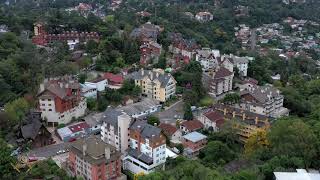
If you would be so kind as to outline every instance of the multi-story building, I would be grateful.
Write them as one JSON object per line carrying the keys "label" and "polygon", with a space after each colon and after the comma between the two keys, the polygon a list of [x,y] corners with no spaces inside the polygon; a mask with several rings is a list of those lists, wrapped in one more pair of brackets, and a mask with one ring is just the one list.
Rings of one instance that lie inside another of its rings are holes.
{"label": "multi-story building", "polygon": [[191,39],[192,40],[188,40],[184,38],[183,38],[182,34],[178,33],[170,33],[168,36],[171,41],[171,45],[168,47],[170,52],[174,54],[178,54],[182,56],[182,57],[186,57],[190,60],[193,58],[196,53],[196,49],[197,51],[199,49],[199,45],[197,44],[195,40]]}
{"label": "multi-story building", "polygon": [[165,136],[158,127],[150,125],[143,121],[135,121],[130,127],[130,147],[126,156],[123,160],[123,169],[128,170],[135,174],[139,173],[143,173],[147,174],[154,171],[156,169],[160,169],[164,167],[166,160],[166,140]]}
{"label": "multi-story building", "polygon": [[158,69],[148,70],[140,69],[140,70],[129,75],[128,74],[128,79],[132,79],[135,81],[135,85],[141,87],[142,91],[142,95],[149,98],[157,100],[161,102],[165,102],[166,101],[175,95],[176,89],[176,81],[170,73],[165,73],[163,69]]}
{"label": "multi-story building", "polygon": [[133,118],[142,118],[154,113],[160,110],[162,106],[160,105],[159,101],[152,99],[148,98],[144,98],[139,102],[133,103],[116,109],[123,112],[124,112]]}
{"label": "multi-story building", "polygon": [[220,51],[218,50],[212,50],[209,48],[202,48],[202,49],[197,51],[196,55],[196,59],[195,60],[201,64],[202,68],[203,71],[206,72],[210,70],[212,70],[216,67],[217,67],[219,62],[218,58],[220,58]]}
{"label": "multi-story building", "polygon": [[213,15],[209,12],[198,12],[195,17],[195,19],[201,22],[205,22],[213,20]]}
{"label": "multi-story building", "polygon": [[122,153],[124,153],[128,148],[129,132],[128,128],[129,129],[131,121],[132,120],[130,116],[124,112],[116,110],[110,107],[104,112],[102,119],[101,118],[102,123],[101,128],[101,138],[104,142],[116,147],[116,149]]}
{"label": "multi-story building", "polygon": [[[210,118],[211,121],[220,122],[221,122],[220,127],[224,122],[231,121],[232,121],[237,130],[236,133],[238,134],[240,142],[245,143],[248,138],[259,130],[266,130],[270,127],[270,123],[269,120],[273,120],[272,119],[266,116],[254,113],[248,111],[233,107],[221,104],[215,104],[212,108],[204,110],[203,111],[200,116],[205,116],[209,115],[214,112]],[[220,118],[223,117],[223,120]]]}
{"label": "multi-story building", "polygon": [[100,39],[99,33],[95,32],[83,32],[71,31],[64,32],[60,34],[49,34],[45,31],[44,24],[39,22],[38,22],[34,24],[34,35],[32,38],[32,43],[38,45],[45,46],[51,43],[59,41],[60,42],[66,42],[70,45],[69,48],[73,49],[76,43],[85,42],[90,41],[88,40],[93,40],[98,42]]}
{"label": "multi-story building", "polygon": [[203,73],[203,75],[202,79],[204,87],[205,87],[210,95],[214,97],[221,95],[232,90],[232,83],[234,75],[234,73],[226,68],[222,66],[218,66],[215,70],[212,71],[207,73]]}
{"label": "multi-story building", "polygon": [[147,65],[157,63],[162,51],[162,46],[156,42],[152,41],[145,43],[140,46],[140,55],[141,53],[140,60],[140,65]]}
{"label": "multi-story building", "polygon": [[45,119],[49,125],[55,125],[63,123],[65,124],[70,122],[74,118],[78,118],[84,115],[86,110],[87,106],[85,98],[81,96],[81,90],[80,85],[77,80],[72,77],[68,76],[64,76],[64,77],[45,79],[43,83],[40,86],[40,90],[37,96],[39,100],[39,108],[42,113],[41,115],[43,119]]}
{"label": "multi-story building", "polygon": [[233,66],[237,68],[239,72],[239,75],[243,77],[246,77],[247,75],[248,65],[249,61],[248,57],[241,57],[235,56],[231,54],[227,56],[226,56],[233,64]]}
{"label": "multi-story building", "polygon": [[270,85],[260,86],[250,83],[246,83],[240,86],[240,93],[241,99],[240,104],[240,108],[256,113],[276,118],[278,117],[285,116],[289,115],[289,111],[287,108],[283,107],[284,96],[282,95],[281,94],[279,90],[274,87]]}
{"label": "multi-story building", "polygon": [[77,177],[81,177],[87,180],[103,180],[118,179],[122,176],[121,171],[121,153],[119,152],[112,146],[103,142],[99,137],[91,136],[87,138],[83,138],[71,143],[70,147],[69,156],[67,162],[67,167],[69,171],[72,175]]}

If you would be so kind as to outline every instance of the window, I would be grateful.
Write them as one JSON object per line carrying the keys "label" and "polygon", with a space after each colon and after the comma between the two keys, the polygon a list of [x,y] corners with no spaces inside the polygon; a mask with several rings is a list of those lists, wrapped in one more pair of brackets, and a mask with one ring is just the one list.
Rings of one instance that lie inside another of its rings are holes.
{"label": "window", "polygon": [[48,101],[51,101],[51,99],[48,99]]}
{"label": "window", "polygon": [[49,111],[52,111],[52,109],[49,109]]}

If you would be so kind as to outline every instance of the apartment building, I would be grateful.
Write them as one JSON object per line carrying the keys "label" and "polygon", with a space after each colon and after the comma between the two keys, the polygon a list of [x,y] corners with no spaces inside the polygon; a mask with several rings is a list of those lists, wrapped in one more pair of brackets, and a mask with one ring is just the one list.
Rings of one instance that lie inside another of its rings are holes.
{"label": "apartment building", "polygon": [[207,73],[203,73],[202,82],[204,86],[207,90],[210,95],[214,97],[221,95],[228,92],[232,90],[232,83],[234,75],[234,73],[226,68],[222,66],[218,66],[215,70],[212,71]]}
{"label": "apartment building", "polygon": [[218,50],[212,50],[209,48],[202,48],[201,50],[197,50],[196,57],[196,59],[195,60],[201,64],[202,68],[203,71],[206,72],[213,69],[218,66],[218,59],[220,56],[220,51]]}
{"label": "apartment building", "polygon": [[[266,116],[244,110],[237,108],[221,104],[215,104],[213,107],[202,111],[201,115],[199,116],[207,116],[211,113],[214,112],[214,117],[213,114],[210,118],[211,121],[219,122],[220,120],[221,124],[220,127],[224,123],[228,121],[232,121],[234,124],[234,128],[238,129],[237,134],[239,137],[239,141],[243,143],[245,143],[248,138],[249,137],[253,134],[259,130],[267,130],[270,126],[270,120],[273,120],[272,119]],[[223,120],[220,118],[223,117]]]}
{"label": "apartment building", "polygon": [[176,81],[170,73],[165,73],[163,69],[158,69],[148,70],[140,69],[140,70],[129,75],[128,74],[128,79],[132,79],[134,80],[136,85],[142,88],[142,95],[149,98],[157,100],[161,102],[165,102],[166,101],[175,95],[176,89]]}
{"label": "apartment building", "polygon": [[62,123],[65,124],[69,123],[73,118],[78,118],[84,115],[86,110],[87,106],[85,98],[81,96],[81,90],[80,85],[76,79],[70,76],[66,76],[62,77],[45,79],[43,83],[39,86],[41,87],[37,96],[39,101],[39,108],[42,114],[41,113],[42,118],[46,120],[49,125],[57,125]]}
{"label": "apartment building", "polygon": [[144,121],[135,121],[130,127],[130,147],[126,156],[123,160],[123,169],[128,170],[135,174],[139,173],[143,173],[147,174],[154,171],[156,169],[161,169],[164,167],[166,160],[166,139],[164,134],[162,133],[160,128],[148,124]]}
{"label": "apartment building", "polygon": [[123,153],[128,149],[129,131],[130,124],[132,119],[131,118],[127,113],[109,107],[105,111],[101,120],[102,123],[101,128],[101,138],[104,142],[116,147],[116,149],[122,153]]}
{"label": "apartment building", "polygon": [[285,116],[289,115],[289,111],[287,108],[283,107],[284,96],[282,95],[280,91],[271,85],[259,86],[258,85],[248,82],[240,86],[240,93],[241,99],[240,104],[240,108],[252,112],[276,118],[278,117]]}
{"label": "apartment building", "polygon": [[67,161],[67,168],[70,173],[76,177],[81,177],[87,180],[105,180],[118,179],[122,176],[121,171],[121,153],[112,146],[103,142],[99,137],[91,136],[87,138],[83,138],[71,143],[70,148],[69,155]]}

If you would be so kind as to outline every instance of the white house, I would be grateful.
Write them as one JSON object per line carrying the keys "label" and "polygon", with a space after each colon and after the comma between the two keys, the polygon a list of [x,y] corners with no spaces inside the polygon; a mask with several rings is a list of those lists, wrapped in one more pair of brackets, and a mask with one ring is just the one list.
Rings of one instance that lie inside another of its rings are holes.
{"label": "white house", "polygon": [[123,169],[128,170],[134,174],[142,173],[147,174],[156,170],[157,169],[163,169],[166,161],[166,139],[164,135],[159,128],[148,124],[144,121],[135,121],[130,127],[130,137],[128,153],[123,159]]}

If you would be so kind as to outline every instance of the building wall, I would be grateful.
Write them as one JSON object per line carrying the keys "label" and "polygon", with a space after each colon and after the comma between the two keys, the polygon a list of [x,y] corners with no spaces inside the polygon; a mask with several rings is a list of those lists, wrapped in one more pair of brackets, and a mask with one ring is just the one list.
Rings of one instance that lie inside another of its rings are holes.
{"label": "building wall", "polygon": [[[111,125],[109,125],[109,129],[107,123],[104,122],[102,126],[101,127],[101,139],[105,142],[115,147],[116,147],[117,150],[122,152],[123,153],[127,150],[129,143],[128,144],[129,134],[129,128],[131,120],[131,117],[126,114],[125,114],[118,116],[118,127],[115,127]],[[117,129],[117,134],[115,129]]]}
{"label": "building wall", "polygon": [[217,131],[218,129],[215,122],[214,122],[209,119],[204,115],[203,114],[199,116],[198,119],[204,126],[205,129],[209,129],[207,128],[212,127],[214,131]]}
{"label": "building wall", "polygon": [[105,90],[105,89],[108,85],[108,83],[106,79],[95,83],[91,82],[85,82],[85,85],[87,85],[91,86],[96,87],[97,91],[98,91],[100,92]]}
{"label": "building wall", "polygon": [[194,142],[184,139],[183,140],[183,145],[186,149],[187,147],[191,149],[195,152],[199,151],[200,150],[205,147],[206,143],[207,145],[207,140],[205,139],[194,143]]}

